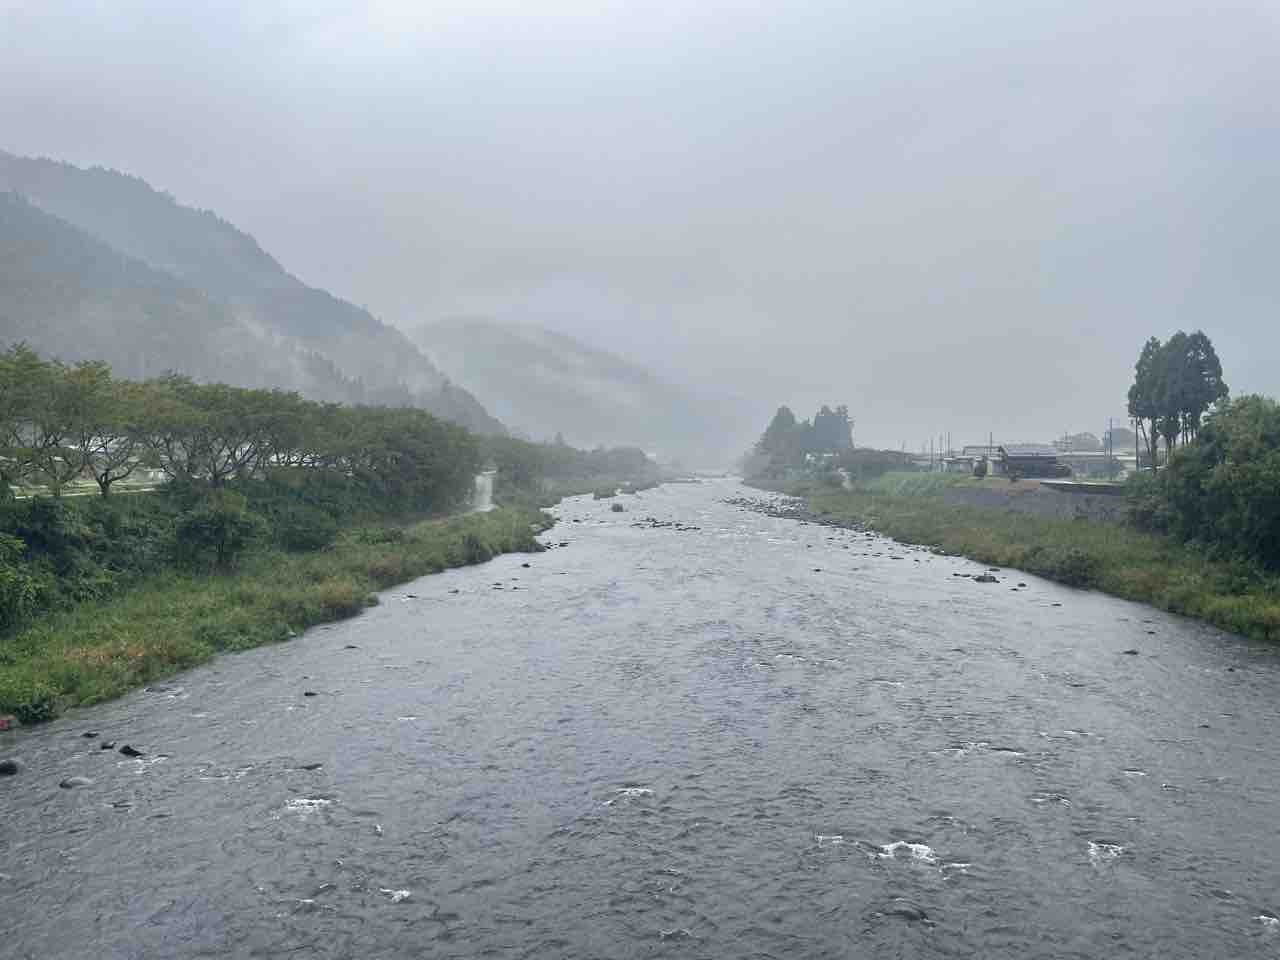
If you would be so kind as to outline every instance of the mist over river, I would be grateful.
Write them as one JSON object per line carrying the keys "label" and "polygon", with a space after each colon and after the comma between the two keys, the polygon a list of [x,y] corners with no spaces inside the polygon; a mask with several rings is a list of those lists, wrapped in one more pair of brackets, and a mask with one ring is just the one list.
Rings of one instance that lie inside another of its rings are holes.
{"label": "mist over river", "polygon": [[[568,546],[434,575],[386,592],[379,607],[286,644],[235,654],[119,700],[0,736],[0,755],[22,760],[20,775],[0,779],[0,955],[6,958],[341,957],[1259,957],[1280,955],[1280,650],[1132,604],[1002,570],[993,584],[970,579],[984,567],[860,533],[767,516],[723,501],[758,494],[726,480],[666,486],[617,501],[565,500],[545,541]],[[101,739],[137,747],[137,760],[98,747]],[[59,789],[73,775],[92,784]]]}

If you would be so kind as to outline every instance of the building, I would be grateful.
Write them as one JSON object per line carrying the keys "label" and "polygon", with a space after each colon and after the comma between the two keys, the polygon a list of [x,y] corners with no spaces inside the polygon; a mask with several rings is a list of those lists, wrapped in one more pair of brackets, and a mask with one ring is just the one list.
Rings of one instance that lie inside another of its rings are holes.
{"label": "building", "polygon": [[1071,468],[1059,460],[1060,452],[1051,444],[1010,444],[997,447],[997,452],[994,464],[998,474],[1014,477],[1040,477],[1047,478],[1071,476]]}
{"label": "building", "polygon": [[992,463],[997,457],[997,447],[985,445],[965,445],[959,454],[954,454],[943,458],[943,471],[950,473],[961,473],[969,475],[975,474],[975,469],[979,463],[985,460]]}

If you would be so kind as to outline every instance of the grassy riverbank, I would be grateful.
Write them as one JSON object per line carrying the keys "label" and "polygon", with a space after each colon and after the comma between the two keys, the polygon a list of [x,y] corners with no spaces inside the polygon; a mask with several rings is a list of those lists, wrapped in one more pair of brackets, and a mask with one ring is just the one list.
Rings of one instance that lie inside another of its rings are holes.
{"label": "grassy riverbank", "polygon": [[375,600],[372,592],[447,568],[483,562],[500,553],[538,550],[534,535],[552,524],[550,516],[531,508],[507,507],[489,512],[409,525],[348,528],[324,550],[300,553],[267,550],[247,555],[233,572],[218,574],[174,570],[148,577],[124,593],[104,602],[87,602],[37,618],[9,636],[0,647],[0,714],[12,713],[25,723],[48,719],[67,707],[112,699],[131,688],[203,662],[218,653],[289,639],[309,626],[354,616]]}
{"label": "grassy riverbank", "polygon": [[814,513],[867,525],[898,540],[928,546],[993,565],[1014,568],[1082,588],[1090,588],[1206,621],[1227,630],[1255,638],[1280,639],[1280,580],[1248,564],[1210,558],[1201,550],[1160,535],[1141,532],[1127,525],[1078,519],[1058,519],[949,503],[940,496],[948,481],[944,476],[889,474],[864,488],[851,491],[812,488],[801,491]]}

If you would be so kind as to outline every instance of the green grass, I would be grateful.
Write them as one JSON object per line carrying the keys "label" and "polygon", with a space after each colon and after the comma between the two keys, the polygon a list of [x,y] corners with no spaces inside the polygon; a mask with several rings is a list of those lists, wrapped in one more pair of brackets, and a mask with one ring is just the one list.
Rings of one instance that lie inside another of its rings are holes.
{"label": "green grass", "polygon": [[991,565],[1014,568],[1082,588],[1090,588],[1206,621],[1227,630],[1259,639],[1280,639],[1280,579],[1247,564],[1211,558],[1203,551],[1162,536],[1145,533],[1124,524],[1048,518],[1022,513],[946,503],[938,494],[950,483],[941,475],[896,475],[887,475],[864,490],[808,492],[809,509],[834,518],[861,522],[900,541],[934,547],[946,553],[966,556]]}
{"label": "green grass", "polygon": [[973,480],[960,474],[913,472],[887,472],[866,485],[867,490],[882,494],[902,496],[920,496],[937,494],[950,487],[965,485]]}
{"label": "green grass", "polygon": [[289,639],[311,625],[353,616],[375,601],[374,591],[443,569],[482,562],[500,553],[535,550],[535,533],[551,525],[548,515],[528,508],[503,508],[486,513],[418,523],[410,527],[369,527],[346,530],[330,548],[310,553],[261,552],[246,557],[232,574],[216,575],[174,571],[146,579],[118,598],[105,602],[85,602],[67,611],[45,615],[0,641],[0,714],[12,713],[25,723],[47,719],[68,707],[104,701],[137,686],[203,662],[218,653]]}

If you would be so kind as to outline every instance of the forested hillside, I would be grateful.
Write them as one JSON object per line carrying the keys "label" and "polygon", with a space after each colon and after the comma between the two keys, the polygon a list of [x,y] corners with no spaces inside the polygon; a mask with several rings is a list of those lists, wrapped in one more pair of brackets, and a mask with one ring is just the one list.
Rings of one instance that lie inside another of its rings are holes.
{"label": "forested hillside", "polygon": [[689,390],[664,381],[643,367],[560,334],[537,328],[478,318],[456,318],[422,327],[414,334],[418,345],[442,370],[478,391],[501,421],[537,440],[547,440],[560,433],[569,444],[581,447],[625,443],[701,466],[730,462],[740,424],[728,404],[702,399]]}
{"label": "forested hillside", "polygon": [[481,432],[501,432],[502,428],[466,390],[453,385],[405,336],[358,307],[297,280],[249,236],[212,213],[183,206],[133,176],[0,153],[0,193],[6,194],[0,219],[0,343],[26,339],[39,349],[71,360],[108,358],[121,373],[142,378],[170,368],[200,378],[219,378],[246,385],[270,384],[303,391],[321,400],[419,406]]}

